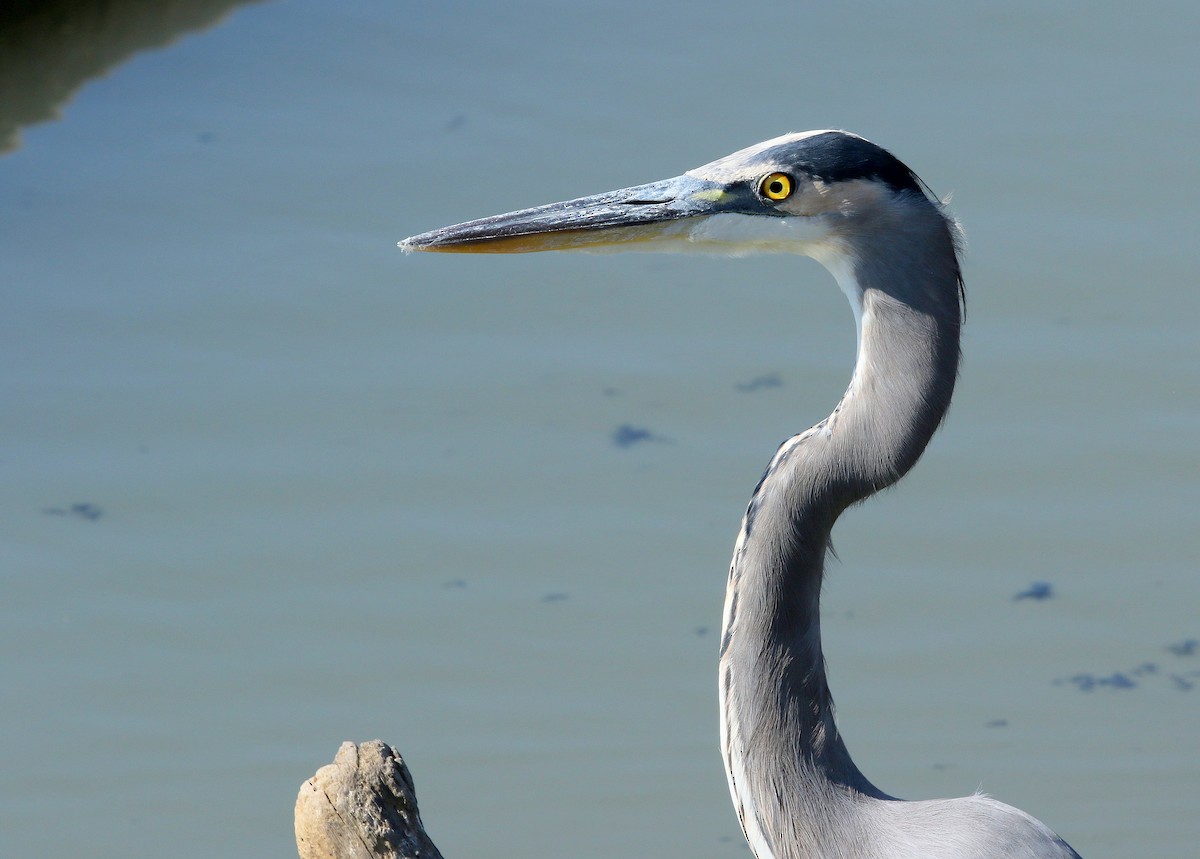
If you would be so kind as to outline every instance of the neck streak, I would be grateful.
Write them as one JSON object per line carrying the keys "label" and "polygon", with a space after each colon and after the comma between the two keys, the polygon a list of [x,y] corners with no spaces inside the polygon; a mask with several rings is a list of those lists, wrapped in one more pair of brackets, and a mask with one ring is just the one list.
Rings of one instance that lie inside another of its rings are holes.
{"label": "neck streak", "polygon": [[[833,523],[848,506],[897,481],[917,461],[948,408],[958,366],[960,325],[959,274],[951,235],[943,218],[931,205],[921,235],[901,238],[882,247],[853,246],[837,260],[824,260],[850,298],[859,319],[859,351],[854,375],[843,399],[827,419],[783,444],[768,467],[747,510],[732,562],[724,612],[720,677],[722,746],[733,800],[751,848],[759,859],[847,854],[847,822],[862,803],[892,799],[867,781],[850,758],[835,723],[820,641],[819,602],[824,560]],[[930,235],[946,244],[943,253],[915,259],[905,248],[930,248]]]}

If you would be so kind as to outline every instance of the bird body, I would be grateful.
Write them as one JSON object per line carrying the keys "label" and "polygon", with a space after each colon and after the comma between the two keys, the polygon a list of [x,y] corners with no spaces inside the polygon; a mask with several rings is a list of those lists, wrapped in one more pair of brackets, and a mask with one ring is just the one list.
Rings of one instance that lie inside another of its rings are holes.
{"label": "bird body", "polygon": [[845,394],[828,418],[781,444],[753,493],[734,549],[723,614],[719,670],[721,746],[732,800],[745,836],[757,859],[1065,859],[1079,855],[1037,819],[983,795],[913,802],[893,798],[872,785],[853,762],[837,730],[821,646],[819,600],[831,530],[844,509],[895,483],[914,465],[946,414],[957,377],[962,310],[957,228],[909,168],[885,150],[855,135],[831,130],[788,135],[761,143],[671,179],[442,228],[401,242],[404,250],[495,252],[623,247],[732,253],[785,252],[812,256],[831,272],[851,303],[859,333],[855,369]]}

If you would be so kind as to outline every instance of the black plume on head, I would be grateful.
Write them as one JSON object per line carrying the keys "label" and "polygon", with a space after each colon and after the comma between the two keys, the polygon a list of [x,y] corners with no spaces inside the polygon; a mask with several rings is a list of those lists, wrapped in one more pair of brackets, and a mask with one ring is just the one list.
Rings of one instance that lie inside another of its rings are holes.
{"label": "black plume on head", "polygon": [[836,131],[830,131],[804,138],[781,146],[777,153],[779,160],[793,164],[815,178],[830,182],[864,179],[880,181],[897,191],[912,191],[921,194],[925,193],[920,180],[913,171],[885,149],[860,137]]}

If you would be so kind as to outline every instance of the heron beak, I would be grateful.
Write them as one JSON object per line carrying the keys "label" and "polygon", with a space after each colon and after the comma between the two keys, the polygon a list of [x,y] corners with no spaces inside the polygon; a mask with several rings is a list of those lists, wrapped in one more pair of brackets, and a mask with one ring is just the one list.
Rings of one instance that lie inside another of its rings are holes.
{"label": "heron beak", "polygon": [[688,228],[682,223],[686,219],[738,210],[737,195],[718,183],[687,174],[672,179],[484,218],[438,229],[405,239],[398,244],[404,252],[519,253],[552,250],[602,249],[607,246],[668,242],[687,237]]}

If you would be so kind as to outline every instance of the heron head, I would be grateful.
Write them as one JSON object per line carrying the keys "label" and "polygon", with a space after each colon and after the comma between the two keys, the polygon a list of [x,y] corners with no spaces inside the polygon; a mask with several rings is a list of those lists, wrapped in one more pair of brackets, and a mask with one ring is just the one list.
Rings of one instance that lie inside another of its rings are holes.
{"label": "heron head", "polygon": [[398,243],[403,251],[509,253],[554,250],[685,250],[731,254],[790,251],[826,260],[845,252],[845,247],[902,199],[928,201],[917,176],[886,150],[858,136],[843,131],[816,131],[785,135],[748,148],[666,180],[479,219],[417,235]]}

